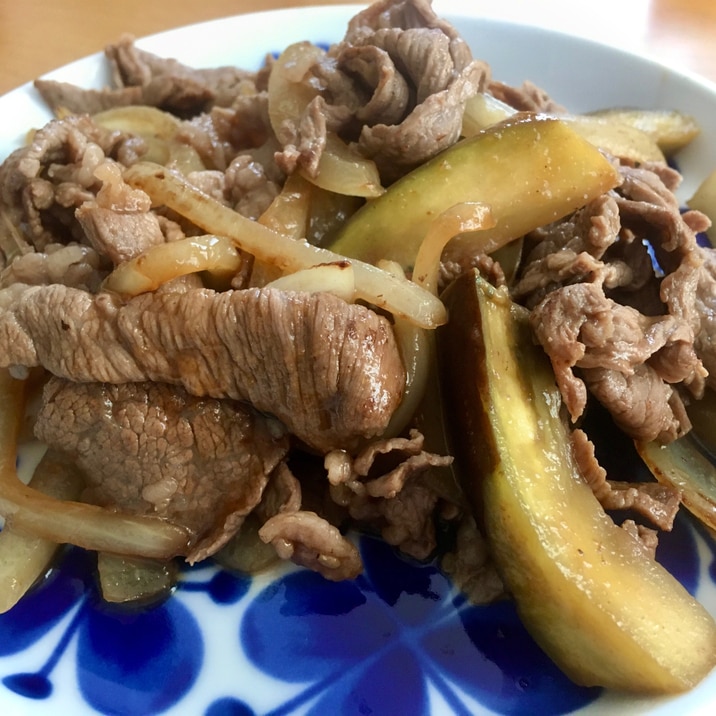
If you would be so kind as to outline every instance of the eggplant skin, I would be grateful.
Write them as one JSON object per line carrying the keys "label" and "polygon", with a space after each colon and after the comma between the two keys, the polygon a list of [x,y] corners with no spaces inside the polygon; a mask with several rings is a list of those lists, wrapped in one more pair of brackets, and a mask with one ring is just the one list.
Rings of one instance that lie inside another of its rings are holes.
{"label": "eggplant skin", "polygon": [[481,407],[484,387],[479,384],[485,377],[485,350],[478,296],[475,288],[476,272],[471,272],[454,281],[446,288],[441,297],[448,310],[448,322],[438,328],[436,342],[444,420],[448,431],[450,453],[455,456],[454,469],[480,530],[484,532],[484,514],[482,477],[494,470],[496,457],[498,453],[488,415]]}
{"label": "eggplant skin", "polygon": [[450,319],[437,338],[442,384],[462,483],[491,549],[491,556],[527,630],[563,672],[578,684],[646,694],[672,694],[687,691],[704,678],[716,664],[716,623],[706,609],[632,537],[607,515],[578,470],[551,366],[542,349],[534,344],[525,311],[511,303],[506,291],[493,288],[476,274],[467,274],[457,279],[443,295]]}

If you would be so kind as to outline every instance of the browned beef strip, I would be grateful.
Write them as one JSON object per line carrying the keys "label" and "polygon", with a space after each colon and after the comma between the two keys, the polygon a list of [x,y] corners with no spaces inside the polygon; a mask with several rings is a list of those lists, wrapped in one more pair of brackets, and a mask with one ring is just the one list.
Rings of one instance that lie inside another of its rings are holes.
{"label": "browned beef strip", "polygon": [[93,113],[113,107],[131,105],[151,105],[184,116],[192,116],[208,110],[213,106],[230,106],[236,97],[248,88],[255,89],[256,73],[229,66],[215,68],[193,69],[171,58],[163,58],[138,48],[131,36],[124,36],[115,44],[104,49],[111,68],[113,86],[99,90],[87,90],[72,85],[51,80],[37,80],[35,85],[46,103],[54,110],[62,109],[76,114]]}
{"label": "browned beef strip", "polygon": [[77,244],[64,245],[48,244],[43,252],[32,252],[21,255],[14,259],[10,265],[0,272],[0,290],[14,283],[36,285],[58,283],[93,292],[97,290],[107,272],[101,270],[101,258],[95,250],[90,247]]}
{"label": "browned beef strip", "polygon": [[238,95],[260,83],[260,73],[231,66],[197,69],[183,64],[174,59],[161,57],[137,47],[132,36],[123,36],[119,42],[106,48],[105,53],[110,61],[116,86],[146,86],[161,78],[170,78],[178,82],[188,81],[204,88],[211,96],[212,104],[218,106],[230,106]]}
{"label": "browned beef strip", "polygon": [[459,138],[465,102],[484,86],[488,73],[487,65],[473,60],[468,47],[452,25],[437,17],[426,0],[390,0],[374,4],[353,18],[342,42],[332,47],[325,59],[311,69],[309,81],[319,88],[320,96],[306,108],[302,115],[286,125],[278,138],[283,148],[276,160],[288,174],[299,168],[314,173],[326,142],[326,133],[331,131],[357,146],[361,153],[375,161],[386,185],[452,144]]}
{"label": "browned beef strip", "polygon": [[73,380],[118,383],[150,380],[183,385],[191,394],[245,400],[259,410],[275,415],[297,436],[319,451],[353,446],[359,438],[381,434],[402,397],[405,373],[390,323],[364,306],[350,305],[329,294],[287,293],[268,288],[218,293],[200,288],[183,293],[161,292],[138,296],[124,305],[108,294],[94,295],[57,285],[27,288],[13,305],[0,310],[0,362],[3,367],[41,365],[56,375]]}
{"label": "browned beef strip", "polygon": [[358,522],[378,528],[382,537],[387,543],[397,547],[403,553],[416,559],[423,560],[433,555],[437,545],[435,522],[435,510],[439,500],[438,495],[418,480],[409,480],[395,497],[388,499],[374,499],[367,496],[354,495],[348,506],[350,516]]}
{"label": "browned beef strip", "polygon": [[396,71],[395,64],[386,50],[373,45],[347,47],[340,53],[340,70],[328,77],[322,67],[321,69],[335,101],[348,105],[354,105],[355,117],[363,124],[371,125],[380,122],[387,124],[398,124],[405,119],[414,96],[407,81],[400,72]]}
{"label": "browned beef strip", "polygon": [[484,72],[482,64],[476,63],[470,66],[444,88],[430,95],[421,103],[414,107],[404,121],[396,125],[381,123],[363,127],[358,142],[361,152],[375,161],[386,183],[390,183],[452,145],[459,139],[462,126],[462,119],[466,101],[480,90]]}
{"label": "browned beef strip", "polygon": [[[605,296],[601,286],[595,283],[580,283],[554,290],[531,312],[530,320],[537,338],[551,359],[560,389],[573,419],[582,415],[586,402],[586,385],[609,410],[617,422],[628,434],[643,440],[672,440],[691,426],[681,424],[683,417],[680,401],[669,382],[690,382],[703,368],[693,349],[693,335],[687,325],[672,316],[646,317],[630,307],[617,304]],[[660,362],[658,354],[667,350],[671,360]],[[574,374],[573,367],[580,368],[581,379]],[[678,356],[680,363],[672,361]],[[662,366],[665,373],[658,372]]]}
{"label": "browned beef strip", "polygon": [[39,78],[34,81],[34,85],[45,103],[56,113],[63,111],[75,114],[95,114],[112,108],[143,104],[143,92],[141,87],[134,87],[95,89],[86,89],[70,83]]}
{"label": "browned beef strip", "polygon": [[695,348],[709,374],[708,382],[711,389],[716,389],[716,249],[703,249],[703,263],[698,278],[694,299],[698,322],[695,343]]}
{"label": "browned beef strip", "polygon": [[302,506],[302,490],[300,482],[286,463],[282,462],[273,472],[259,504],[253,514],[263,523],[275,515],[282,513],[297,512]]}
{"label": "browned beef strip", "polygon": [[506,596],[505,588],[492,561],[489,546],[484,536],[479,530],[472,515],[466,514],[459,520],[454,549],[443,555],[440,561],[441,568],[449,575],[454,585],[474,604],[480,605],[492,603]]}
{"label": "browned beef strip", "polygon": [[382,29],[401,28],[406,30],[419,28],[434,29],[438,30],[449,38],[451,59],[458,69],[463,69],[471,62],[472,56],[469,48],[453,25],[446,20],[438,16],[433,9],[431,0],[379,0],[355,15],[349,22],[344,41],[350,44],[365,44],[365,38]]}
{"label": "browned beef strip", "polygon": [[662,380],[648,365],[644,364],[637,367],[632,374],[603,368],[583,369],[582,374],[587,388],[601,404],[608,408],[616,424],[634,439],[645,441],[655,440],[664,443],[670,442],[680,437],[690,430],[691,425],[679,394],[667,383]]}
{"label": "browned beef strip", "polygon": [[644,517],[661,530],[670,531],[680,506],[682,494],[678,489],[655,482],[621,482],[607,480],[607,474],[603,467],[597,462],[594,451],[594,446],[582,429],[575,429],[571,436],[575,457],[581,471],[595,496],[606,510],[632,510]]}
{"label": "browned beef strip", "polygon": [[270,518],[259,530],[259,536],[267,543],[273,544],[280,556],[318,572],[328,579],[335,581],[355,578],[361,573],[363,564],[358,549],[348,538],[342,535],[339,529],[313,511],[282,512]]}
{"label": "browned beef strip", "polygon": [[205,558],[217,550],[238,530],[244,519],[260,501],[270,474],[288,452],[288,437],[280,424],[264,417],[247,406],[232,401],[193,397],[176,386],[153,383],[112,385],[99,383],[79,383],[53,378],[45,388],[43,402],[35,427],[37,438],[71,456],[86,477],[88,487],[83,498],[90,502],[132,513],[160,516],[188,528],[194,537],[188,557],[191,562]]}
{"label": "browned beef strip", "polygon": [[13,152],[0,167],[0,213],[5,217],[0,223],[0,247],[17,246],[20,253],[35,249],[42,252],[49,243],[85,243],[83,232],[74,217],[74,210],[87,200],[93,199],[101,184],[94,174],[94,170],[109,156],[115,153],[126,137],[120,133],[100,128],[87,117],[69,117],[63,120],[54,120],[37,131],[28,145]]}
{"label": "browned beef strip", "polygon": [[136,257],[149,247],[166,242],[157,215],[149,211],[137,212],[117,211],[97,205],[95,201],[87,201],[76,210],[75,215],[83,229],[89,243],[102,255],[106,256],[116,265]]}
{"label": "browned beef strip", "polygon": [[[376,28],[371,34],[364,28],[358,33],[348,32],[343,49],[338,52],[339,67],[352,60],[356,48],[377,47],[388,55],[392,64],[384,69],[393,86],[405,83],[406,101],[401,108],[402,116],[396,122],[397,108],[381,100],[382,86],[377,84],[372,98],[389,111],[383,116],[377,113],[367,118],[362,111],[363,124],[357,144],[365,155],[373,158],[387,181],[391,181],[453,144],[459,138],[465,102],[484,87],[489,72],[485,63],[473,61],[466,46],[449,24],[438,21],[432,12],[422,13],[429,5],[419,2],[399,2],[392,5],[419,10],[421,14],[412,17],[403,25]],[[370,87],[371,75],[363,75],[361,79],[364,86]],[[358,68],[348,63],[348,67],[354,74]],[[413,25],[418,16],[419,24]]]}
{"label": "browned beef strip", "polygon": [[[587,399],[587,388],[610,412],[618,424],[633,438],[669,442],[691,429],[681,393],[701,396],[708,373],[706,364],[713,352],[708,336],[711,311],[708,298],[714,287],[708,264],[713,250],[698,247],[695,234],[710,225],[707,218],[695,211],[682,213],[674,192],[681,178],[678,172],[662,164],[645,164],[638,166],[620,165],[621,185],[567,219],[531,233],[527,245],[534,244],[512,289],[513,297],[533,309],[531,321],[538,339],[551,359],[564,399],[574,420],[582,413]],[[651,246],[660,266],[656,269],[648,251]]]}
{"label": "browned beef strip", "polygon": [[487,88],[490,94],[519,111],[554,113],[558,114],[566,112],[565,108],[553,100],[546,91],[527,80],[519,87],[514,87],[502,82],[491,79]]}

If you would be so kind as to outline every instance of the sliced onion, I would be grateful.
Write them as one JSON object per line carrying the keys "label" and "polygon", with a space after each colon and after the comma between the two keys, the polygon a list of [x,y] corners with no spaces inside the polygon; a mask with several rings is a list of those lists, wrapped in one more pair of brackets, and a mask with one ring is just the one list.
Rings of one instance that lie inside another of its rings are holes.
{"label": "sliced onion", "polygon": [[196,149],[192,146],[178,139],[182,126],[181,121],[172,114],[150,106],[133,105],[108,109],[93,115],[93,120],[99,125],[108,129],[120,131],[143,138],[148,149],[143,159],[171,166],[185,174],[206,169],[205,165]]}
{"label": "sliced onion", "polygon": [[297,123],[308,105],[319,93],[317,88],[310,83],[309,73],[311,68],[324,57],[325,51],[313,44],[305,41],[288,45],[272,65],[268,83],[268,113],[272,128],[278,139],[282,141],[286,123]]}
{"label": "sliced onion", "polygon": [[[140,162],[127,169],[124,176],[126,182],[145,191],[157,205],[166,205],[207,232],[231,238],[241,250],[251,254],[258,260],[275,266],[285,274],[320,264],[347,261],[345,257],[302,240],[298,241],[270,229],[255,221],[250,220],[218,202],[187,182],[180,174],[151,163]],[[411,281],[398,278],[370,264],[350,259],[355,275],[357,297],[425,328],[435,328],[447,320],[446,308],[437,297]]]}
{"label": "sliced onion", "polygon": [[[493,228],[496,222],[488,206],[482,203],[470,202],[463,202],[455,205],[444,211],[430,224],[416,256],[412,280],[432,293],[436,295],[440,265],[440,258],[444,248],[450,240],[459,234]],[[473,244],[477,253],[480,251],[479,236]]]}
{"label": "sliced onion", "polygon": [[301,172],[305,178],[320,188],[343,195],[370,198],[378,197],[385,192],[378,169],[374,161],[366,158],[348,145],[334,134],[328,133],[325,147],[321,154],[316,175],[312,176],[305,172]]}
{"label": "sliced onion", "polygon": [[712,225],[707,232],[710,240],[712,244],[716,245],[716,169],[705,178],[696,190],[693,196],[687,202],[688,207],[693,210],[698,210],[707,216],[711,220]]}
{"label": "sliced onion", "polygon": [[353,302],[355,295],[355,276],[352,264],[347,261],[328,264],[323,264],[285,275],[271,282],[266,286],[285,291],[297,291],[313,293],[320,292],[327,292],[337,296],[347,302]]}
{"label": "sliced onion", "polygon": [[[424,395],[431,364],[431,345],[427,331],[406,320],[396,317],[393,328],[405,370],[406,377],[402,401],[393,414],[389,424],[382,437],[391,437],[400,434],[407,425],[415,413]],[[398,262],[390,261],[380,261],[379,267],[397,277],[405,278],[402,267]]]}
{"label": "sliced onion", "polygon": [[[46,572],[59,547],[56,542],[19,532],[7,524],[0,534],[0,613],[4,613],[14,606],[34,583]],[[33,489],[61,500],[78,498],[84,481],[77,471],[71,467],[67,461],[50,452],[46,452],[36,468],[30,484]]]}
{"label": "sliced onion", "polygon": [[[286,131],[289,126],[292,134],[299,126],[308,106],[320,93],[311,74],[311,68],[324,59],[325,51],[307,42],[298,42],[287,47],[272,66],[268,84],[268,112],[272,128],[279,141],[284,144],[291,138]],[[375,162],[363,156],[332,133],[328,131],[315,176],[302,170],[302,175],[310,182],[322,188],[342,195],[364,197],[376,197],[384,192]]]}
{"label": "sliced onion", "polygon": [[93,119],[95,123],[105,128],[139,136],[156,137],[164,139],[170,139],[176,136],[181,126],[180,121],[173,115],[154,107],[142,105],[132,105],[113,108],[94,114]]}
{"label": "sliced onion", "polygon": [[259,218],[258,222],[272,230],[294,239],[299,239],[307,236],[311,205],[312,184],[305,179],[299,173],[288,176],[281,191],[274,199],[269,206]]}
{"label": "sliced onion", "polygon": [[206,271],[221,280],[235,275],[242,266],[242,258],[233,241],[227,238],[213,235],[206,235],[195,237],[188,237],[171,242],[152,246],[136,257],[119,265],[106,279],[103,286],[104,290],[127,296],[134,296],[144,292],[156,290],[160,285],[181,276],[202,271]]}
{"label": "sliced onion", "polygon": [[657,481],[681,491],[683,505],[710,529],[716,531],[716,468],[709,458],[702,452],[694,440],[688,435],[666,445],[655,442],[636,442],[637,451]]}
{"label": "sliced onion", "polygon": [[467,137],[472,136],[492,125],[504,120],[518,112],[514,108],[488,93],[478,93],[467,100],[462,119],[462,136]]}
{"label": "sliced onion", "polygon": [[6,369],[0,372],[0,512],[13,530],[37,536],[59,544],[70,543],[87,549],[163,559],[187,553],[191,537],[186,529],[158,518],[122,514],[92,505],[50,497],[20,482],[15,468],[17,438],[21,426],[24,407],[24,382],[13,379]]}

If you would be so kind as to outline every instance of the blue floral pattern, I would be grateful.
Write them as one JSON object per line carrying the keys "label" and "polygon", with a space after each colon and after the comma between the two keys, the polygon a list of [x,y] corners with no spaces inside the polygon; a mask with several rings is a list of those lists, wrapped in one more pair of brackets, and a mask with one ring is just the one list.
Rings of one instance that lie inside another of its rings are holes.
{"label": "blue floral pattern", "polygon": [[[435,564],[419,565],[403,560],[381,541],[361,536],[359,543],[366,569],[363,575],[351,582],[332,583],[311,572],[289,567],[250,579],[209,567],[185,569],[175,595],[154,608],[134,613],[108,607],[99,599],[92,574],[92,558],[81,550],[69,549],[50,577],[7,614],[0,616],[0,703],[8,694],[26,704],[55,705],[60,678],[54,672],[73,673],[76,691],[74,713],[132,715],[195,713],[207,716],[236,716],[306,714],[433,714],[518,713],[568,714],[599,698],[601,690],[580,688],[565,678],[529,637],[509,600],[485,607],[470,606]],[[694,593],[700,584],[699,541],[706,545],[713,559],[705,567],[713,577],[716,551],[713,541],[695,529],[690,518],[680,517],[673,532],[662,537],[658,558]],[[14,670],[15,663],[27,663],[31,653],[33,669]]]}

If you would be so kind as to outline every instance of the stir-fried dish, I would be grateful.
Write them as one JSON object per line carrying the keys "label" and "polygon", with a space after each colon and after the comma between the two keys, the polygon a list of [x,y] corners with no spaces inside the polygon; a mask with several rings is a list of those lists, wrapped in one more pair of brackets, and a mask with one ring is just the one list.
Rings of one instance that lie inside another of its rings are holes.
{"label": "stir-fried dish", "polygon": [[[575,116],[527,80],[520,88],[502,83],[426,0],[381,0],[354,15],[341,41],[325,49],[304,41],[290,46],[255,71],[229,67],[197,69],[145,52],[127,37],[105,50],[114,85],[97,91],[45,79],[34,84],[56,116],[0,166],[0,515],[0,605],[9,610],[45,571],[58,544],[73,544],[97,552],[100,583],[108,601],[145,600],[171,591],[177,558],[193,563],[211,558],[230,569],[255,571],[287,559],[333,580],[353,579],[363,570],[353,531],[373,532],[411,559],[434,559],[475,602],[513,598],[528,629],[559,666],[578,683],[647,692],[681,692],[701,680],[716,663],[716,623],[654,559],[659,531],[670,530],[681,504],[716,528],[707,418],[716,372],[716,252],[703,241],[715,192],[706,185],[686,210],[674,195],[682,177],[668,160],[699,134],[693,119],[675,111],[614,110]],[[616,483],[599,464],[586,417],[595,410],[634,442],[657,479]],[[31,443],[42,449],[29,486],[15,474],[16,450]],[[683,451],[699,465],[685,469],[673,450]]]}

